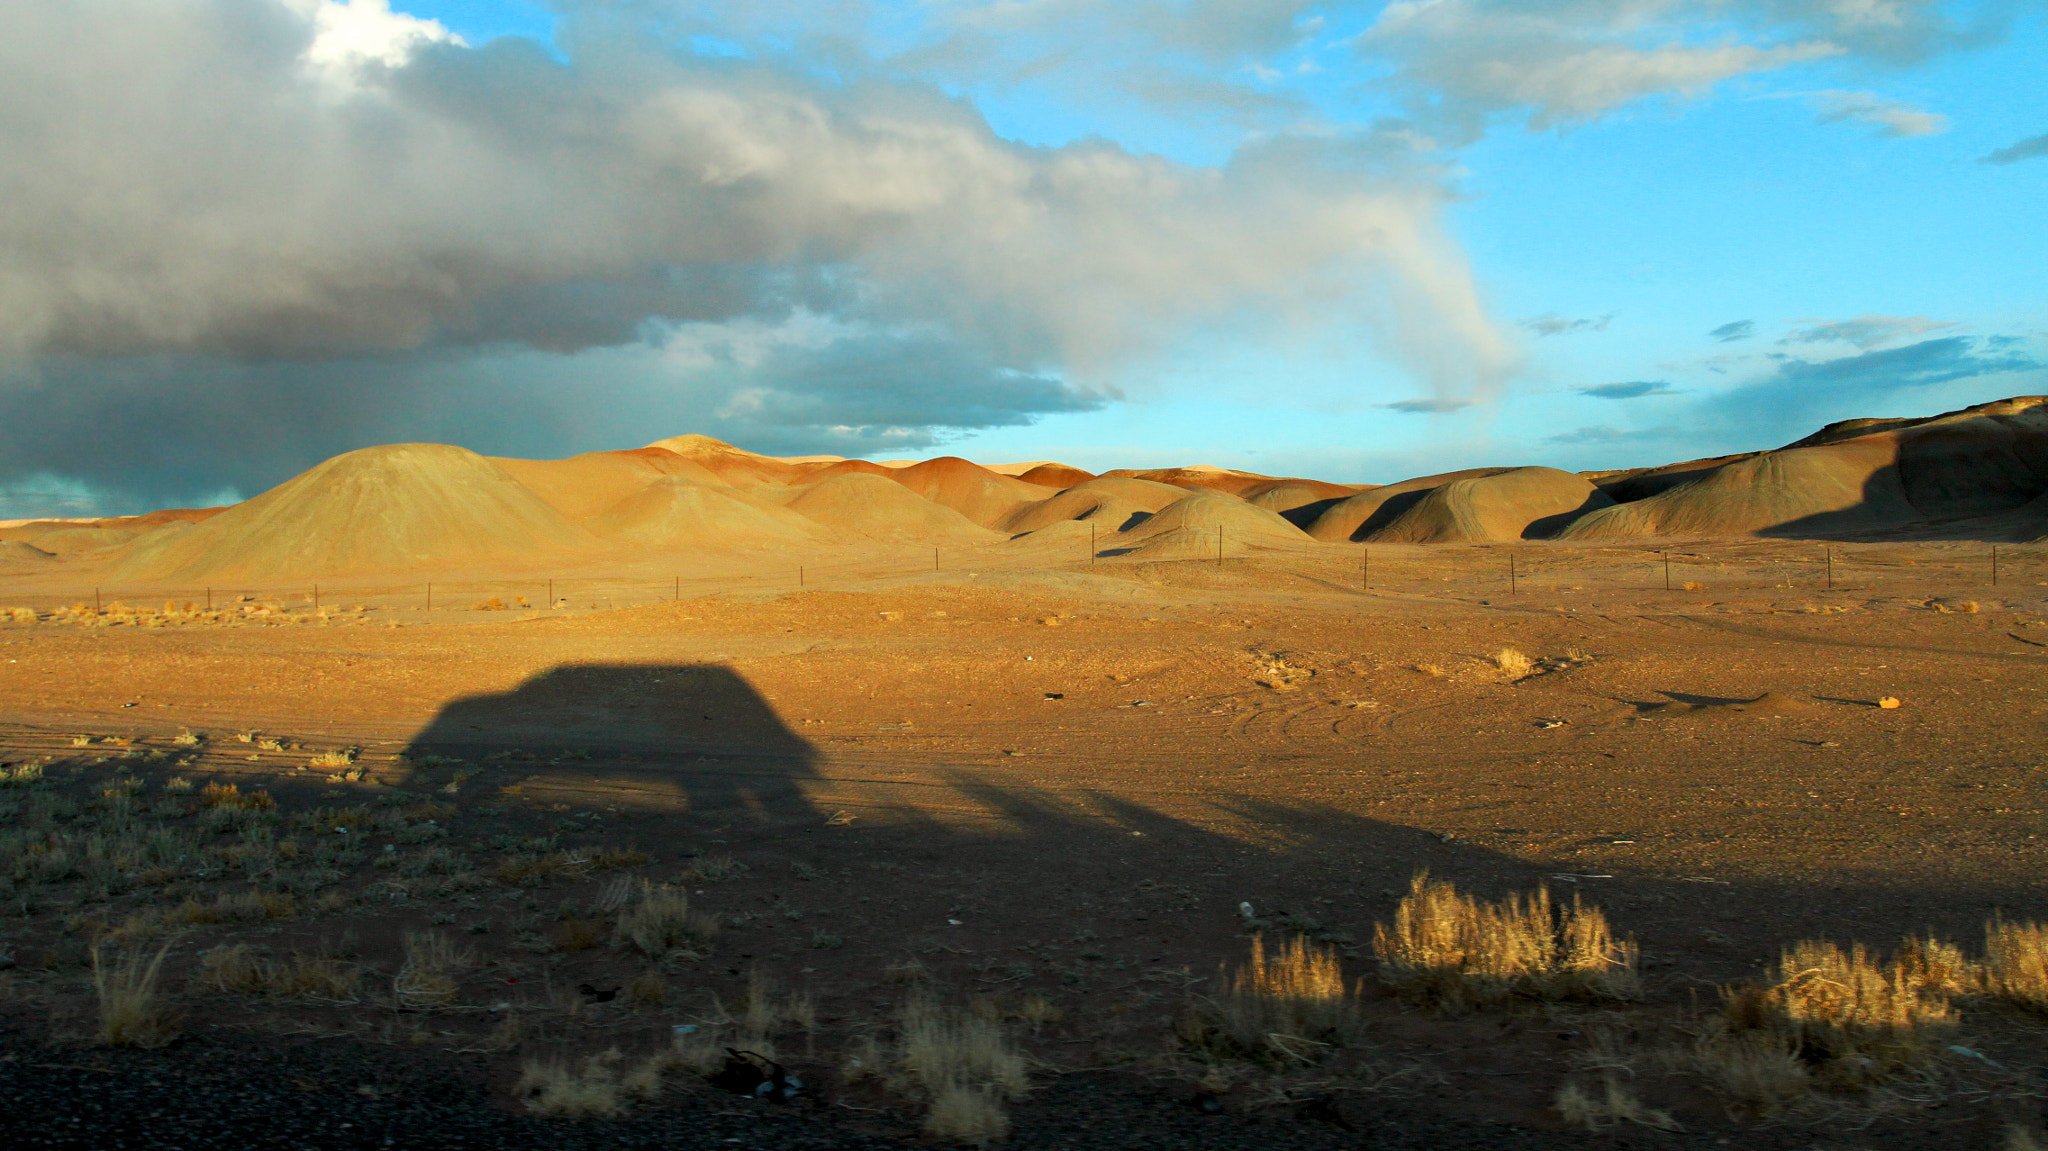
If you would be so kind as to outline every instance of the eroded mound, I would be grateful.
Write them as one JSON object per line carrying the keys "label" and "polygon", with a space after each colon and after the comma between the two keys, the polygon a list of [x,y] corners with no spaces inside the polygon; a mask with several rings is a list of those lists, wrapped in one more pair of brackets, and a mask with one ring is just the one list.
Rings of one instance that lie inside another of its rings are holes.
{"label": "eroded mound", "polygon": [[116,562],[111,573],[132,580],[264,579],[312,577],[483,563],[515,564],[590,546],[595,539],[489,460],[465,449],[437,444],[403,444],[364,449],[335,457],[274,489],[180,532],[165,527],[135,542]]}

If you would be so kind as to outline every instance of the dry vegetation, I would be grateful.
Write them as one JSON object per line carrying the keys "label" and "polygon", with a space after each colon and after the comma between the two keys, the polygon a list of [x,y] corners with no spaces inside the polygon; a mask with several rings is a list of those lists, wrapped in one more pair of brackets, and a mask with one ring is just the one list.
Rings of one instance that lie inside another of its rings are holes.
{"label": "dry vegetation", "polygon": [[1639,994],[1634,943],[1615,939],[1600,909],[1583,905],[1576,895],[1569,907],[1555,908],[1546,889],[1489,903],[1458,892],[1452,884],[1416,875],[1391,924],[1376,927],[1374,942],[1383,981],[1409,1001],[1451,1011],[1498,1004],[1517,997],[1545,1000],[1626,1000]]}

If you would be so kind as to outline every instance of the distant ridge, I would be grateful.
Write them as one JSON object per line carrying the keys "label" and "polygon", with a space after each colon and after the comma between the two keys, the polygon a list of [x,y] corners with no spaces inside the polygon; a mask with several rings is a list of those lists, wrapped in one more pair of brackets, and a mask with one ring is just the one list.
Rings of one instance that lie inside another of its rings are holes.
{"label": "distant ridge", "polygon": [[639,554],[668,556],[916,545],[962,548],[1015,540],[1018,553],[1069,556],[1092,540],[1101,556],[1167,560],[1365,543],[1418,545],[1553,540],[1566,543],[1757,537],[1857,539],[1966,538],[2033,541],[2048,535],[2048,397],[2021,396],[1931,416],[1841,420],[1780,448],[1632,469],[1568,473],[1545,467],[1476,467],[1375,486],[1272,476],[1206,465],[1090,472],[1048,460],[985,467],[959,457],[880,462],[831,456],[769,457],[704,435],[676,435],[639,448],[549,460],[491,459],[452,445],[399,443],[334,457],[254,498],[225,509],[169,509],[144,516],[0,523],[0,565],[14,575],[89,569],[108,579],[144,581],[265,580],[628,561]]}

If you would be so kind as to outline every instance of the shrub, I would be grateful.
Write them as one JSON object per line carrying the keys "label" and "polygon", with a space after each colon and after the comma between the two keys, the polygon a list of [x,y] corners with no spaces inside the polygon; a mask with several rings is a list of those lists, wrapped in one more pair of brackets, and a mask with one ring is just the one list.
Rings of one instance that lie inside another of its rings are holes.
{"label": "shrub", "polygon": [[1945,987],[1923,983],[1926,967],[1912,960],[1879,964],[1860,943],[1845,951],[1828,941],[1802,941],[1785,950],[1767,983],[1728,992],[1725,1015],[1733,1033],[1761,1033],[1794,1052],[1821,1084],[1859,1088],[1880,1083],[1934,1060],[1957,1019]]}
{"label": "shrub", "polygon": [[526,1061],[513,1090],[529,1110],[537,1114],[567,1117],[590,1117],[613,1118],[624,1113],[617,1068],[621,1055],[616,1049],[609,1049],[573,1065],[560,1059]]}
{"label": "shrub", "polygon": [[168,942],[146,961],[134,953],[114,963],[105,962],[99,948],[92,951],[93,981],[99,1008],[99,1040],[107,1046],[132,1046],[149,1049],[165,1046],[177,1037],[180,1020],[177,1012],[162,1000],[157,985],[161,968],[170,946]]}
{"label": "shrub", "polygon": [[674,950],[707,943],[717,932],[716,920],[690,911],[687,891],[681,887],[658,885],[642,880],[636,888],[619,885],[621,909],[614,936],[621,943],[628,943],[650,957],[659,958]]}
{"label": "shrub", "polygon": [[441,1008],[453,1003],[459,991],[459,975],[470,966],[471,957],[445,936],[432,932],[408,932],[405,938],[406,957],[399,971],[393,978],[393,991],[402,1007],[417,1010]]}
{"label": "shrub", "polygon": [[1249,962],[1238,969],[1227,983],[1227,991],[1183,1029],[1183,1038],[1227,1056],[1309,1063],[1348,1041],[1357,1029],[1357,1006],[1351,989],[1346,986],[1335,950],[1317,945],[1298,935],[1283,945],[1276,956],[1269,958],[1262,937],[1254,937]]}
{"label": "shrub", "polygon": [[1453,1010],[1501,1002],[1518,995],[1545,1000],[1634,998],[1640,991],[1636,971],[1637,949],[1632,942],[1615,940],[1600,909],[1583,905],[1576,895],[1568,908],[1553,908],[1547,889],[1490,904],[1459,893],[1450,883],[1431,881],[1426,872],[1415,875],[1409,895],[1399,904],[1393,925],[1376,925],[1374,943],[1383,981],[1407,1000]]}

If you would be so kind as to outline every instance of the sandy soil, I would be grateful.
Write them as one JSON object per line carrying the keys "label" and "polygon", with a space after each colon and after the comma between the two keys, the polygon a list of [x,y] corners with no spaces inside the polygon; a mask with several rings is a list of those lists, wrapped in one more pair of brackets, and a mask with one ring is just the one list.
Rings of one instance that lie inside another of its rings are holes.
{"label": "sandy soil", "polygon": [[[1986,589],[1959,568],[1946,585],[1692,591],[1547,583],[1512,596],[1426,576],[1415,559],[1404,586],[1372,591],[1253,562],[926,574],[818,590],[752,590],[604,612],[422,612],[393,603],[323,623],[283,627],[0,625],[0,762],[50,761],[48,775],[95,788],[117,771],[268,789],[290,811],[408,796],[445,805],[438,823],[483,862],[521,836],[645,851],[655,880],[728,856],[743,868],[691,883],[699,905],[726,923],[708,959],[672,974],[663,1006],[580,1003],[573,986],[628,981],[644,966],[616,947],[513,946],[586,913],[606,875],[439,891],[430,876],[373,875],[346,906],[254,927],[210,926],[178,943],[181,957],[231,937],[308,948],[342,928],[387,980],[404,929],[458,930],[485,958],[463,1002],[516,1004],[542,1022],[525,1045],[474,1056],[502,1094],[525,1051],[659,1043],[674,1023],[738,996],[752,970],[812,991],[824,1019],[810,1056],[823,1067],[841,1042],[886,1018],[911,978],[958,998],[1042,996],[1059,1007],[1028,1042],[1048,1073],[1115,1067],[1167,1098],[1194,1091],[1169,1061],[1175,1016],[1258,931],[1302,931],[1343,948],[1352,975],[1371,973],[1370,935],[1420,868],[1488,897],[1546,885],[1593,900],[1640,942],[1651,1001],[1631,1014],[1546,1006],[1447,1019],[1403,1008],[1366,980],[1380,1074],[1370,1081],[1242,1080],[1224,1098],[1246,1115],[1334,1091],[1355,1118],[1379,1100],[1462,1122],[1561,1131],[1551,1098],[1599,1026],[1712,1009],[1717,986],[1757,975],[1784,944],[1816,936],[1886,945],[1920,931],[1975,945],[1987,916],[2046,920],[2042,754],[2048,639],[2038,587]],[[77,936],[178,891],[47,894],[0,921],[18,1027],[58,1041],[81,1028]],[[1997,1147],[2004,1123],[2038,1124],[2029,1084],[1957,1087],[1932,1108],[1900,1102],[1779,1121],[1834,1137],[1877,1114],[1883,1146]],[[461,1015],[429,1026],[385,1008],[282,1005],[191,993],[194,1016],[259,1034],[298,1029],[382,1042],[471,1049],[489,1020]],[[1643,1089],[1695,1132],[1772,1146],[1696,1085],[1662,1078]],[[2043,1032],[2020,1018],[1977,1011],[1962,1041],[2006,1069],[2043,1065]],[[356,770],[308,766],[313,755],[346,744],[363,748]],[[887,1129],[892,1103],[849,1093],[850,1105]],[[1503,647],[1538,661],[1519,675],[1499,667]],[[277,751],[233,738],[251,730],[285,740]],[[74,746],[81,734],[135,742]]]}

